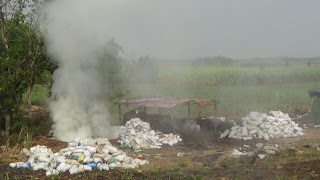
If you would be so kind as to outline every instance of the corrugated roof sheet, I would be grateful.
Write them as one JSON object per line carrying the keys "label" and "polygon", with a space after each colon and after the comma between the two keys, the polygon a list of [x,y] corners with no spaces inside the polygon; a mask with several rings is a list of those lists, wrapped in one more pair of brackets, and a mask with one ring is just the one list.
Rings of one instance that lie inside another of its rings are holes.
{"label": "corrugated roof sheet", "polygon": [[149,97],[147,98],[140,98],[129,100],[122,100],[117,103],[123,105],[129,106],[127,105],[134,105],[147,107],[154,108],[171,108],[179,104],[191,102],[194,102],[198,104],[201,109],[212,102],[216,102],[215,100],[203,99],[177,99],[169,97]]}

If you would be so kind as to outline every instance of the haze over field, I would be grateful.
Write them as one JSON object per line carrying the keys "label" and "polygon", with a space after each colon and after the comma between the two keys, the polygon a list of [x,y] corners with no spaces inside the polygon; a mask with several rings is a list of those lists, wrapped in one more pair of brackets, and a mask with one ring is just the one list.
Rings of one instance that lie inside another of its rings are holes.
{"label": "haze over field", "polygon": [[178,0],[174,1],[164,0],[159,1],[141,0],[130,1],[130,0],[122,1],[107,1],[102,7],[105,15],[100,23],[107,24],[109,35],[113,36],[120,45],[124,47],[125,55],[131,58],[138,58],[145,55],[149,55],[161,59],[173,59],[192,58],[202,56],[212,56],[221,55],[236,58],[287,56],[308,57],[319,56],[319,46],[317,45],[320,40],[318,33],[320,29],[320,19],[317,18],[320,1],[278,0],[259,1],[253,0],[234,1],[212,0]]}
{"label": "haze over field", "polygon": [[305,57],[318,56],[320,36],[317,35],[320,27],[320,21],[317,17],[319,1],[312,1],[284,0],[255,1],[251,0],[237,1],[181,0],[171,1],[167,0],[155,1],[145,0],[125,1],[112,0],[108,1],[104,0],[70,0],[66,1],[55,1],[51,3],[42,11],[46,13],[45,21],[41,22],[42,31],[45,36],[49,54],[59,63],[59,68],[53,75],[54,81],[52,92],[53,100],[50,105],[50,109],[55,125],[55,137],[64,140],[69,140],[78,137],[103,136],[112,136],[112,131],[107,120],[109,116],[103,100],[105,89],[104,78],[101,71],[101,62],[98,53],[108,40],[114,38],[117,44],[124,48],[124,59],[135,59],[147,55],[161,59],[178,59],[221,55],[236,58],[266,57],[275,56],[292,56]]}

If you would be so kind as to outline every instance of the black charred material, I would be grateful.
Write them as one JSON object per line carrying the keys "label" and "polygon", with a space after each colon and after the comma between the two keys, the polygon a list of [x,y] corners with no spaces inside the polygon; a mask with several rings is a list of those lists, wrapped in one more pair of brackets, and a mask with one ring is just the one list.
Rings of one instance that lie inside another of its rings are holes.
{"label": "black charred material", "polygon": [[180,135],[184,142],[195,142],[200,143],[210,141],[216,141],[219,136],[220,138],[220,133],[224,132],[227,129],[231,129],[234,123],[222,121],[218,119],[200,118],[196,119],[188,118],[173,119],[171,116],[167,115],[152,114],[148,114],[144,111],[140,109],[136,109],[131,111],[124,114],[123,121],[123,126],[128,121],[134,118],[140,118],[142,121],[150,123],[150,127],[155,130],[157,130],[167,134],[168,133],[176,133]]}
{"label": "black charred material", "polygon": [[308,91],[310,97],[315,97],[320,98],[320,88],[314,88],[316,89],[312,89]]}

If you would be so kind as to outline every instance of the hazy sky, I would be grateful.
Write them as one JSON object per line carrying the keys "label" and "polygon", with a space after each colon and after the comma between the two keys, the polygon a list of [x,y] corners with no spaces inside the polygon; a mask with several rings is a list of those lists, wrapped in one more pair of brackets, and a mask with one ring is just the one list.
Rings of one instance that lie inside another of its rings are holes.
{"label": "hazy sky", "polygon": [[209,56],[222,55],[237,58],[266,57],[275,56],[289,56],[308,57],[320,55],[320,20],[319,16],[320,0],[201,0],[126,0],[122,1],[110,1],[110,6],[105,9],[109,11],[109,16],[105,18],[105,23],[109,24],[109,32],[120,45],[124,47],[125,56],[135,58],[146,55],[164,59],[192,58],[202,56]]}

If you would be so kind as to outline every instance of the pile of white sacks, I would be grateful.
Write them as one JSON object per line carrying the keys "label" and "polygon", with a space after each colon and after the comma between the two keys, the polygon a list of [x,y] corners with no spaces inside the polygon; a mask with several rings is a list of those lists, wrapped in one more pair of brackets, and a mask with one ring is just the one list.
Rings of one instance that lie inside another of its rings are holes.
{"label": "pile of white sacks", "polygon": [[227,130],[220,134],[221,138],[225,137],[238,139],[249,140],[254,139],[252,138],[258,139],[262,139],[269,140],[275,138],[284,138],[300,136],[304,134],[302,128],[298,127],[298,124],[291,120],[288,114],[285,114],[280,111],[271,111],[269,115],[262,113],[254,112],[250,112],[246,117],[242,118],[242,122],[243,126],[236,125],[231,128],[231,130]]}
{"label": "pile of white sacks", "polygon": [[70,174],[74,174],[85,171],[90,171],[94,168],[98,168],[102,171],[107,171],[110,169],[116,168],[131,169],[139,167],[139,166],[149,164],[148,160],[134,159],[127,156],[125,152],[114,147],[107,139],[103,138],[99,138],[94,140],[90,139],[79,139],[69,142],[68,148],[61,149],[58,153],[53,153],[51,149],[49,149],[45,146],[37,146],[30,148],[30,152],[28,149],[23,149],[21,153],[28,158],[27,162],[10,163],[9,166],[13,168],[32,168],[34,171],[39,170],[45,170],[47,176],[59,174],[59,172],[65,172],[69,171]]}
{"label": "pile of white sacks", "polygon": [[164,134],[161,132],[157,132],[151,129],[149,123],[145,122],[138,118],[134,118],[127,122],[125,126],[121,126],[122,131],[120,135],[121,140],[117,141],[121,144],[122,147],[126,146],[130,148],[137,149],[160,149],[163,144],[167,144],[171,146],[172,146],[182,140],[179,135],[169,134]]}

